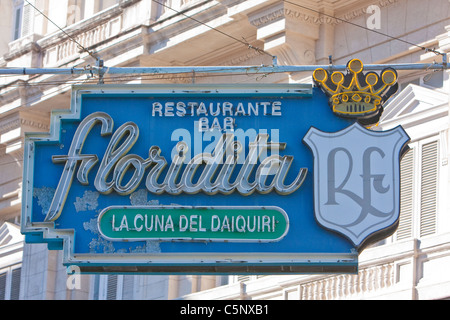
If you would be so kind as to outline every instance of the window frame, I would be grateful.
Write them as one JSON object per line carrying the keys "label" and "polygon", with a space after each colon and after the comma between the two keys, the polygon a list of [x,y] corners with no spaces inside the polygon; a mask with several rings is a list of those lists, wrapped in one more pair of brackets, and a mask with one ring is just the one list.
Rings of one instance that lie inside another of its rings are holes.
{"label": "window frame", "polygon": [[[4,293],[5,291],[4,297],[0,297],[0,300],[18,300],[20,299],[21,287],[21,279],[22,267],[22,263],[18,264],[17,264],[3,268],[0,269],[0,275],[6,274]],[[18,278],[18,283],[13,283],[14,279],[13,274],[15,270],[20,270],[19,279]],[[15,299],[11,299],[12,297],[13,289],[14,285],[19,287],[18,288],[18,292],[17,297],[13,297]]]}
{"label": "window frame", "polygon": [[22,0],[15,0],[13,4],[13,21],[11,35],[12,41],[19,40],[22,36],[22,29],[24,9],[24,1]]}
{"label": "window frame", "polygon": [[[409,144],[411,150],[408,152],[413,152],[412,167],[412,200],[411,207],[412,205],[411,216],[411,236],[399,239],[398,238],[398,228],[391,238],[389,242],[395,242],[404,240],[421,239],[435,235],[439,233],[438,227],[440,198],[439,199],[440,189],[440,166],[441,140],[439,135],[434,135],[432,136],[414,141]],[[436,174],[435,197],[434,204],[436,208],[434,220],[434,230],[429,234],[422,235],[421,221],[422,217],[422,209],[423,173],[423,146],[436,142]],[[400,220],[401,218],[401,211],[400,213]]]}

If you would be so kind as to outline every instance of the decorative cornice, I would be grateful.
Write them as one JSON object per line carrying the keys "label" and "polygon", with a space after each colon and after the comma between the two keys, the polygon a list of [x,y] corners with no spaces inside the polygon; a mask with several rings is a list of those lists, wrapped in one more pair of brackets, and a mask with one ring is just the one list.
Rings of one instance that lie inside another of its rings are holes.
{"label": "decorative cornice", "polygon": [[250,20],[251,24],[256,27],[260,27],[260,26],[285,17],[296,19],[302,22],[312,23],[310,24],[318,25],[326,21],[325,17],[320,17],[312,15],[306,14],[302,12],[289,8],[279,8],[276,10],[268,13],[264,15]]}
{"label": "decorative cornice", "polygon": [[266,14],[250,20],[250,22],[253,26],[258,27],[260,26],[279,19],[285,16],[285,8],[280,8],[276,10],[269,12]]}
{"label": "decorative cornice", "polygon": [[15,59],[30,52],[40,53],[42,49],[37,42],[33,41],[29,42],[22,46],[18,46],[17,49],[13,49],[9,52],[4,55],[3,58],[6,61],[10,61]]}
{"label": "decorative cornice", "polygon": [[45,131],[45,132],[49,131],[49,125],[40,121],[33,119],[25,118],[21,118],[20,120],[20,124],[25,126],[35,128],[39,130],[40,131]]}
{"label": "decorative cornice", "polygon": [[[296,19],[302,22],[310,23],[314,25],[327,24],[336,24],[352,20],[361,16],[367,14],[367,6],[362,7],[340,15],[335,18],[319,14],[308,14],[303,11],[298,10],[293,7],[277,7],[276,10],[270,11],[263,15],[249,20],[253,26],[258,27],[285,17]],[[379,0],[378,3],[374,4],[382,8],[396,3],[400,0]]]}
{"label": "decorative cornice", "polygon": [[0,134],[2,134],[15,129],[25,126],[29,128],[33,128],[39,131],[45,131],[43,132],[49,131],[49,124],[43,119],[45,118],[40,119],[40,117],[36,118],[33,114],[19,112],[9,117],[1,119],[0,124]]}
{"label": "decorative cornice", "polygon": [[220,64],[227,66],[231,66],[240,65],[249,60],[255,57],[262,55],[263,54],[255,50],[247,50],[246,53],[237,57],[235,57],[226,61]]}
{"label": "decorative cornice", "polygon": [[[331,23],[335,23],[334,24],[352,20],[367,14],[367,11],[368,5],[364,6],[340,15],[336,17],[337,19],[328,18],[331,20],[335,20]],[[400,0],[379,0],[378,3],[372,4],[377,6],[381,8],[389,6],[393,4],[395,4]]]}
{"label": "decorative cornice", "polygon": [[8,119],[7,121],[4,121],[0,122],[0,134],[2,134],[17,128],[20,126],[20,119],[16,118],[12,119]]}
{"label": "decorative cornice", "polygon": [[289,17],[294,18],[298,20],[316,25],[319,25],[323,23],[329,23],[328,19],[329,21],[333,19],[325,16],[320,16],[305,14],[304,12],[300,12],[289,8],[285,8],[285,15]]}

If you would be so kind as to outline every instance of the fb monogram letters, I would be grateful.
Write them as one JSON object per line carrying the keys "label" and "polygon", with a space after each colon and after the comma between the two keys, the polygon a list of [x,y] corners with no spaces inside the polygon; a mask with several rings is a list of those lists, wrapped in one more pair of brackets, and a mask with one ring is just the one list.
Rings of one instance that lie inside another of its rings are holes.
{"label": "fb monogram letters", "polygon": [[380,232],[387,232],[397,224],[399,213],[399,168],[400,158],[409,139],[404,130],[400,127],[387,131],[371,131],[356,123],[340,131],[331,133],[324,132],[312,127],[305,136],[303,140],[311,149],[314,155],[314,208],[316,219],[322,226],[340,233],[350,239],[357,248],[361,248],[366,241]]}
{"label": "fb monogram letters", "polygon": [[[353,166],[353,159],[351,154],[347,149],[340,147],[332,149],[328,155],[328,175],[329,179],[327,189],[328,187],[328,199],[325,205],[339,205],[336,201],[336,194],[342,194],[347,196],[360,206],[361,212],[357,220],[348,225],[357,224],[364,220],[368,214],[371,214],[378,217],[385,217],[392,214],[392,210],[389,212],[383,212],[372,205],[372,186],[375,191],[379,193],[384,194],[389,191],[391,185],[383,186],[383,181],[386,174],[371,174],[371,155],[377,153],[381,158],[385,158],[385,153],[379,147],[370,147],[365,150],[363,154],[362,172],[361,177],[363,184],[363,196],[361,197],[354,192],[348,189],[344,189],[348,181],[352,174]],[[348,160],[349,165],[347,169],[345,178],[340,185],[336,187],[332,182],[335,181],[336,159],[336,154],[339,152],[344,153]]]}

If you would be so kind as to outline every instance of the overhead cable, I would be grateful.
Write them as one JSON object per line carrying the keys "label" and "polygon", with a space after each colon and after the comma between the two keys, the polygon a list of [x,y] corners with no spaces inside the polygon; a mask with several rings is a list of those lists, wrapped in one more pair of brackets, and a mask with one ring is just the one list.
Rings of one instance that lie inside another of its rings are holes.
{"label": "overhead cable", "polygon": [[394,40],[400,41],[409,45],[417,47],[427,52],[432,52],[436,54],[437,55],[442,55],[444,58],[445,56],[443,53],[438,51],[434,49],[427,48],[403,39],[401,38],[395,37],[385,33],[379,31],[375,29],[366,27],[352,22],[320,11],[288,0],[282,0],[285,2],[303,9],[311,11],[319,14],[336,20],[342,22],[361,28],[371,32],[377,33],[377,34],[385,36]]}
{"label": "overhead cable", "polygon": [[222,31],[203,22],[181,11],[179,11],[163,3],[156,0],[151,0],[154,2],[164,7],[173,11],[178,14],[185,16],[185,17],[194,21],[209,28],[209,29],[213,30],[242,44],[246,46],[250,49],[254,50],[259,53],[267,55],[271,57],[275,65],[276,63],[276,57],[267,52],[260,48],[252,45],[246,41],[242,40]]}
{"label": "overhead cable", "polygon": [[62,32],[71,40],[76,44],[77,44],[78,48],[84,52],[88,53],[88,54],[96,60],[100,59],[94,55],[91,51],[87,49],[81,44],[73,37],[69,34],[53,21],[46,15],[35,6],[32,4],[27,0],[24,0],[32,7],[43,16],[50,22],[55,26]]}

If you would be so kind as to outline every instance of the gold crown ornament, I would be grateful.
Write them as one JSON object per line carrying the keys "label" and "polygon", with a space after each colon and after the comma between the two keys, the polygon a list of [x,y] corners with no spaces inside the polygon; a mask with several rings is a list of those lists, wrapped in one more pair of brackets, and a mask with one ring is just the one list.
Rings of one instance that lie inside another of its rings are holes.
{"label": "gold crown ornament", "polygon": [[352,59],[347,64],[347,75],[337,71],[331,73],[322,68],[316,69],[313,73],[313,79],[315,83],[329,98],[329,104],[335,114],[341,117],[357,119],[358,122],[366,126],[374,125],[378,122],[383,110],[383,105],[386,100],[397,91],[398,87],[397,80],[398,76],[396,71],[392,68],[386,67],[379,76],[376,72],[371,72],[363,73],[363,63],[358,59]]}

